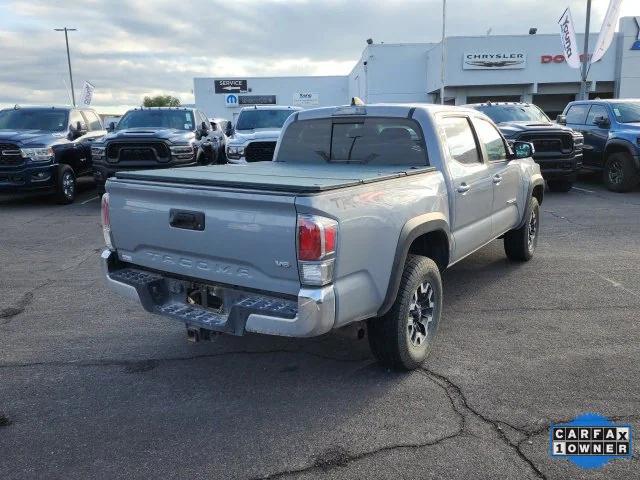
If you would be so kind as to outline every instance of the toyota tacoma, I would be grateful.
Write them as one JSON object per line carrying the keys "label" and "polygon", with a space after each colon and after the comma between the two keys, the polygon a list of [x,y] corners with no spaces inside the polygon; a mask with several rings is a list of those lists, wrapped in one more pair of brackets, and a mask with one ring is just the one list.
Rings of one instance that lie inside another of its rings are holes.
{"label": "toyota tacoma", "polygon": [[488,117],[476,110],[434,105],[355,105],[294,112],[287,120],[272,163],[185,168],[179,170],[120,172],[108,181],[102,201],[103,231],[107,247],[101,257],[107,282],[114,291],[140,302],[146,310],[185,323],[190,339],[205,339],[216,333],[241,335],[246,332],[295,337],[317,336],[356,323],[367,331],[371,350],[381,363],[400,369],[415,369],[425,360],[433,344],[443,308],[442,271],[497,238],[502,236],[507,257],[518,262],[531,259],[538,243],[543,182],[539,167],[530,157],[533,146],[525,142],[508,143]]}

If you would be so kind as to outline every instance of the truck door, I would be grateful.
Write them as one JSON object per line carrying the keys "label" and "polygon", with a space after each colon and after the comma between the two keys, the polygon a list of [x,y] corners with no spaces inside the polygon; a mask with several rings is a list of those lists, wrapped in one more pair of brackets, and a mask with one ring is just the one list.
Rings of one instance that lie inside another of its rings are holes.
{"label": "truck door", "polygon": [[[589,144],[589,165],[599,167],[603,167],[604,157],[604,153],[609,134],[611,120],[606,106],[593,104],[590,109],[586,119],[586,128],[583,134],[585,146]],[[596,119],[602,118],[610,120],[608,124],[596,123]]]}
{"label": "truck door", "polygon": [[492,220],[492,236],[496,237],[513,228],[518,222],[521,217],[517,205],[517,196],[520,183],[520,170],[517,164],[508,159],[506,142],[495,126],[485,119],[475,117],[473,121],[477,136],[487,164],[493,187]]}
{"label": "truck door", "polygon": [[493,196],[493,185],[479,145],[468,117],[458,115],[444,117],[440,120],[446,139],[446,147],[445,151],[447,167],[450,175],[450,196],[451,228],[455,243],[455,249],[452,260],[454,261],[470,253],[491,240],[492,236],[491,220]]}
{"label": "truck door", "polygon": [[583,155],[583,163],[585,166],[591,164],[592,166],[594,162],[593,155],[593,146],[587,140],[588,135],[590,128],[586,124],[586,118],[589,111],[589,104],[574,104],[569,107],[566,113],[566,125],[574,130],[578,131],[583,134],[584,138]]}

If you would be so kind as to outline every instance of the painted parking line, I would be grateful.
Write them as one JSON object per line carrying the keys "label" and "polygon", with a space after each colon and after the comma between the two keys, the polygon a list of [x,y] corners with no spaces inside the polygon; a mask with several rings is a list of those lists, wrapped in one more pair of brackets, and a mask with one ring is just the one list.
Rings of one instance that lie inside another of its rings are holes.
{"label": "painted parking line", "polygon": [[573,189],[576,190],[589,193],[595,193],[597,192],[593,191],[587,189],[576,187],[574,185]]}
{"label": "painted parking line", "polygon": [[95,196],[91,198],[82,202],[81,201],[81,205],[84,205],[95,200],[99,199],[101,197],[97,196]]}

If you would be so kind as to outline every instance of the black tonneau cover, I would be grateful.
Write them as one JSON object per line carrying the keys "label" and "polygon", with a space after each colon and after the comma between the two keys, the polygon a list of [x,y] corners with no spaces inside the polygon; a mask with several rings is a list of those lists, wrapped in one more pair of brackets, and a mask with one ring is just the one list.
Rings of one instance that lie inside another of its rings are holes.
{"label": "black tonneau cover", "polygon": [[412,175],[432,171],[434,167],[371,166],[359,164],[295,164],[280,162],[258,162],[255,163],[235,165],[231,164],[168,169],[164,170],[122,171],[116,174],[117,179],[133,180],[181,184],[246,188],[262,190],[283,191],[298,193],[310,193],[319,192]]}

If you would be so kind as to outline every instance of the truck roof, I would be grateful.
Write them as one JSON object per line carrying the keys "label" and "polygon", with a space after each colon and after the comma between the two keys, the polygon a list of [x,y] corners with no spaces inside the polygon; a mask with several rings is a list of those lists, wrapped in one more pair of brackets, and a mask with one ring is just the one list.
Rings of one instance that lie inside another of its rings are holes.
{"label": "truck roof", "polygon": [[296,111],[303,110],[299,107],[292,106],[276,105],[254,105],[252,106],[247,106],[242,108],[239,112],[250,110],[289,110]]}
{"label": "truck roof", "polygon": [[324,107],[299,111],[297,115],[299,120],[331,117],[345,115],[387,116],[398,117],[407,117],[412,110],[419,109],[431,113],[456,110],[477,113],[477,111],[468,108],[456,106],[422,103],[389,104],[383,103],[351,106],[353,105],[338,106],[336,107]]}

